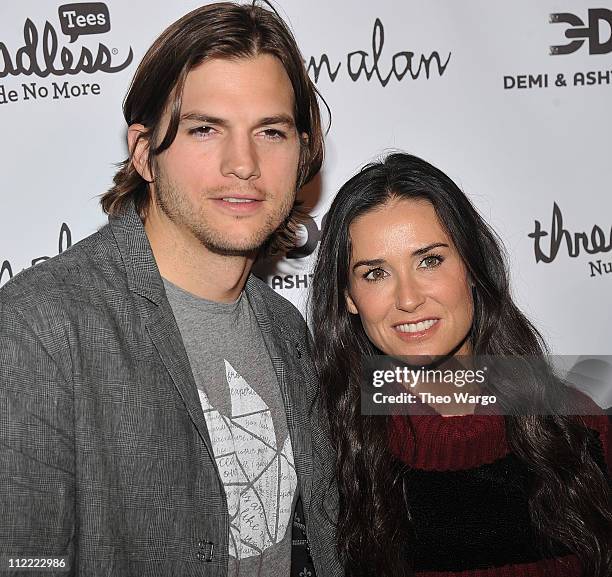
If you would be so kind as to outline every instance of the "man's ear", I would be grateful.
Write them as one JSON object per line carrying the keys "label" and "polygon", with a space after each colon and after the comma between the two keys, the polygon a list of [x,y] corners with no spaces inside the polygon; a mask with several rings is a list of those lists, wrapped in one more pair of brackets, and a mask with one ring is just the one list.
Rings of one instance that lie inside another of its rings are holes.
{"label": "man's ear", "polygon": [[152,175],[149,164],[149,139],[147,136],[147,129],[141,124],[132,124],[128,129],[128,147],[133,166],[143,179],[149,183],[154,181],[154,175]]}
{"label": "man's ear", "polygon": [[355,304],[348,291],[347,289],[344,294],[345,294],[345,300],[349,313],[354,314],[358,314],[358,310]]}

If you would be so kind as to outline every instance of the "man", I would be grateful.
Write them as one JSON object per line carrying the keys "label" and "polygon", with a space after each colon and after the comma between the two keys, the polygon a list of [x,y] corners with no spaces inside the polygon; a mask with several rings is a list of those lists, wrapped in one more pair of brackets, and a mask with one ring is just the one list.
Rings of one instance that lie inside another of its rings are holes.
{"label": "man", "polygon": [[318,172],[322,159],[322,135],[316,94],[292,35],[277,15],[259,7],[222,3],[197,9],[170,26],[154,43],[139,66],[124,105],[130,154],[101,202],[110,224],[58,257],[18,275],[0,290],[0,554],[5,572],[14,566],[15,558],[64,557],[74,575],[161,576],[290,575],[291,523],[298,498],[317,576],[340,575],[333,539],[334,492],[330,488],[332,458],[315,400],[316,384],[305,324],[296,309],[249,273],[258,253],[288,244],[295,228],[295,192]]}

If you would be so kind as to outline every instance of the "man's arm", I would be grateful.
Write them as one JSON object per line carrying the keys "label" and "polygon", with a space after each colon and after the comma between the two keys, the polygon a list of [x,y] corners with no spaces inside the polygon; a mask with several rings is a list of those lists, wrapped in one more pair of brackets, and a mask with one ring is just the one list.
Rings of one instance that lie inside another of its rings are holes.
{"label": "man's arm", "polygon": [[75,472],[73,387],[61,373],[49,350],[48,343],[57,343],[48,329],[42,328],[50,325],[40,316],[40,322],[27,323],[14,306],[0,299],[0,557],[1,561],[0,574],[10,570],[10,558],[44,558],[67,556],[71,566],[73,561],[75,520]]}

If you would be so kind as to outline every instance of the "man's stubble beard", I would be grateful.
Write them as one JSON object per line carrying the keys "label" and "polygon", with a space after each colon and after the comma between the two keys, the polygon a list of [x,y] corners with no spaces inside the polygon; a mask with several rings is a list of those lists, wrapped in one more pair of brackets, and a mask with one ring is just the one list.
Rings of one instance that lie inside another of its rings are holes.
{"label": "man's stubble beard", "polygon": [[[215,229],[207,220],[204,208],[200,205],[199,209],[192,207],[186,197],[173,182],[166,178],[165,174],[158,170],[155,183],[156,187],[155,201],[161,212],[176,225],[187,229],[206,248],[212,252],[225,256],[251,256],[261,248],[274,232],[284,225],[292,209],[295,198],[295,193],[285,195],[286,201],[273,212],[266,215],[265,223],[248,238],[233,241],[225,233]],[[226,197],[231,197],[233,190],[217,188],[203,190],[202,199],[210,198],[207,193],[213,193],[216,197],[221,192],[227,191]],[[269,195],[265,194],[266,200]]]}

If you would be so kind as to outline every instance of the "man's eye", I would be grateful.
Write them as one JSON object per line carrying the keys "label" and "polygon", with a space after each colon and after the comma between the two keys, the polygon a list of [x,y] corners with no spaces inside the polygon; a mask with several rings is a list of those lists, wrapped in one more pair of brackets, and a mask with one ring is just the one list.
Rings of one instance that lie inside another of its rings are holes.
{"label": "man's eye", "polygon": [[422,259],[419,264],[418,268],[424,268],[428,269],[437,267],[442,263],[444,259],[439,255],[429,255]]}
{"label": "man's eye", "polygon": [[214,128],[213,128],[209,126],[199,126],[190,129],[188,133],[197,137],[206,137],[210,135],[214,132]]}
{"label": "man's eye", "polygon": [[381,268],[374,268],[366,272],[363,276],[364,279],[371,282],[375,282],[381,280],[389,274]]}
{"label": "man's eye", "polygon": [[286,139],[286,135],[283,131],[276,129],[266,129],[262,131],[263,136],[267,139],[272,140],[282,140]]}

